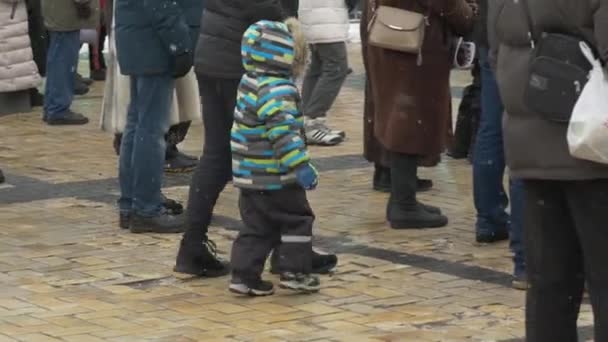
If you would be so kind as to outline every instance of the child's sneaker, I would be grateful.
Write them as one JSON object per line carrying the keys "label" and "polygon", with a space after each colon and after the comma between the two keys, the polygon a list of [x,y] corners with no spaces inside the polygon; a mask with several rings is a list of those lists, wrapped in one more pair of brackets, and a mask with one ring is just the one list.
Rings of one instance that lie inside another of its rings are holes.
{"label": "child's sneaker", "polygon": [[313,275],[300,273],[296,274],[288,272],[281,274],[280,279],[280,286],[283,288],[306,293],[318,292],[320,289],[320,281],[318,277]]}
{"label": "child's sneaker", "polygon": [[274,294],[274,287],[273,283],[268,281],[260,280],[247,284],[239,280],[233,279],[229,287],[229,291],[238,294],[242,295],[255,296],[268,296]]}

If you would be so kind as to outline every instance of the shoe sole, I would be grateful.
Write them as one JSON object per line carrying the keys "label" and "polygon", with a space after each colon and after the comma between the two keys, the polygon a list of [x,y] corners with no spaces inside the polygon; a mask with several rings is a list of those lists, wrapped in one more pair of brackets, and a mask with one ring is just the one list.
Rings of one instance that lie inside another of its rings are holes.
{"label": "shoe sole", "polygon": [[83,121],[62,121],[64,120],[49,121],[47,118],[46,124],[52,126],[68,126],[85,125],[89,123],[89,120]]}
{"label": "shoe sole", "polygon": [[[327,275],[332,273],[335,269],[337,266],[337,262],[336,264],[332,264],[316,269],[311,270],[311,274],[323,275]],[[274,268],[270,268],[270,273],[274,275],[279,275],[280,273],[279,271]]]}
{"label": "shoe sole", "polygon": [[275,291],[274,288],[268,291],[263,291],[249,288],[249,287],[244,284],[231,284],[229,287],[229,291],[236,294],[255,297],[260,297],[273,295]]}
{"label": "shoe sole", "polygon": [[520,290],[524,291],[528,290],[529,286],[530,285],[526,282],[518,281],[513,280],[515,281],[512,281],[512,288],[517,289],[515,290]]}
{"label": "shoe sole", "polygon": [[176,265],[173,269],[174,272],[184,274],[207,278],[218,278],[223,277],[230,274],[230,268],[227,268],[221,271],[209,270],[204,270],[200,271],[189,268],[184,267],[180,267]]}
{"label": "shoe sole", "polygon": [[389,222],[392,229],[398,230],[415,229],[425,229],[442,228],[448,225],[449,221],[447,219],[444,221],[432,223],[420,221],[413,221],[393,222]]}
{"label": "shoe sole", "polygon": [[160,231],[156,231],[151,229],[139,228],[135,228],[132,226],[129,228],[131,233],[136,234],[143,234],[147,233],[156,234],[173,234],[184,233],[186,230],[186,228],[179,228],[171,229]]}
{"label": "shoe sole", "polygon": [[320,285],[318,286],[306,286],[296,282],[286,281],[281,281],[279,286],[284,289],[286,289],[302,293],[315,293],[320,291]]}

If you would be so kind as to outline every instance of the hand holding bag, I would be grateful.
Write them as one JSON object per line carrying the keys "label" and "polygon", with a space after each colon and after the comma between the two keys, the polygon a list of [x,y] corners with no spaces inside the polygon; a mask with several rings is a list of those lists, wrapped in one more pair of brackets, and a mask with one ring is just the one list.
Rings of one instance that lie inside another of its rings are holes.
{"label": "hand holding bag", "polygon": [[568,143],[571,155],[576,158],[593,161],[604,164],[608,164],[608,81],[604,72],[600,61],[595,58],[591,49],[587,44],[581,42],[580,46],[583,53],[593,67],[590,73],[590,77],[575,105],[569,125],[567,135]]}
{"label": "hand holding bag", "polygon": [[369,38],[369,44],[376,47],[403,52],[410,53],[418,55],[418,65],[422,64],[422,47],[424,40],[425,28],[428,24],[428,16],[415,12],[387,6],[380,6],[377,8],[374,0],[371,7],[376,10],[368,26]]}

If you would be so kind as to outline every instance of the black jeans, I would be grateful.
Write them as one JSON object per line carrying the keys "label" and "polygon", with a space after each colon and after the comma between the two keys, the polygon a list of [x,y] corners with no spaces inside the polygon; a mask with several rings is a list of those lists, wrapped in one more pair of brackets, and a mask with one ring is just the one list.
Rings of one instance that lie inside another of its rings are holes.
{"label": "black jeans", "polygon": [[526,313],[526,326],[527,342],[566,342],[577,341],[577,319],[584,289],[585,280],[587,281],[595,320],[595,341],[608,341],[608,268],[606,264],[608,257],[608,180],[592,181],[525,181],[525,250],[529,281],[531,286],[527,294]]}
{"label": "black jeans", "polygon": [[232,166],[230,140],[230,133],[233,122],[233,115],[236,103],[237,90],[240,80],[236,79],[221,79],[197,75],[203,108],[203,118],[205,137],[203,153],[198,166],[194,172],[190,188],[187,209],[189,226],[183,238],[186,243],[198,244],[205,240],[215,204],[220,194],[232,177]]}
{"label": "black jeans", "polygon": [[239,205],[241,215],[244,225],[234,243],[232,249],[231,263],[234,277],[245,282],[259,280],[263,271],[265,262],[271,250],[280,243],[279,254],[279,270],[286,272],[310,274],[312,264],[312,229],[315,217],[307,199],[306,190],[295,186],[281,190],[267,191],[241,190]]}

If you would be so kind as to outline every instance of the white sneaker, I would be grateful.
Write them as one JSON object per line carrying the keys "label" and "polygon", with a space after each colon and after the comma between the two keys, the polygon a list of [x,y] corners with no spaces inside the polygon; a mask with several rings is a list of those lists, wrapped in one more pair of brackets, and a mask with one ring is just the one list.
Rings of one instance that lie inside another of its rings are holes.
{"label": "white sneaker", "polygon": [[307,143],[311,145],[332,146],[339,144],[344,140],[345,136],[345,132],[337,130],[332,130],[326,126],[324,118],[318,118],[316,119],[308,119],[305,124],[305,128]]}

